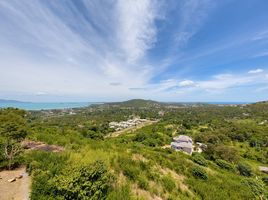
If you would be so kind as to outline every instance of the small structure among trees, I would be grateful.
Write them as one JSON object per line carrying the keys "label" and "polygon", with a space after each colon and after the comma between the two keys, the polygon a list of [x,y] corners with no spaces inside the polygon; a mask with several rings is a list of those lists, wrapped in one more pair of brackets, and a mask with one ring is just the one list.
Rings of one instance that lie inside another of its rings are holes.
{"label": "small structure among trees", "polygon": [[186,153],[191,155],[193,151],[193,143],[192,139],[188,136],[184,135],[180,135],[178,136],[173,138],[173,142],[171,142],[171,147],[176,150],[185,152]]}
{"label": "small structure among trees", "polygon": [[268,167],[260,166],[259,165],[259,170],[264,173],[267,173],[268,175]]}

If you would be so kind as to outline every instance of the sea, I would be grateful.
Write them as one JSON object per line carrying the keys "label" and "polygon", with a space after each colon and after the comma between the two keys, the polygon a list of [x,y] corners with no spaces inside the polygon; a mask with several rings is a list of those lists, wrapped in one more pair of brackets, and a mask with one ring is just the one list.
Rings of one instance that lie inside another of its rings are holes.
{"label": "sea", "polygon": [[26,110],[42,110],[61,109],[65,109],[76,108],[85,107],[89,106],[93,104],[102,104],[98,102],[51,102],[47,103],[25,102],[0,102],[0,108],[5,108],[9,107],[18,108]]}
{"label": "sea", "polygon": [[[78,108],[85,107],[89,106],[93,104],[103,104],[100,102],[48,102],[43,103],[29,102],[0,102],[0,108],[5,108],[9,107],[18,108],[26,110],[44,110],[59,109],[63,109]],[[231,104],[246,104],[250,102],[200,102],[202,103],[213,104],[217,105],[218,104],[226,105]],[[190,102],[193,103],[195,102]]]}

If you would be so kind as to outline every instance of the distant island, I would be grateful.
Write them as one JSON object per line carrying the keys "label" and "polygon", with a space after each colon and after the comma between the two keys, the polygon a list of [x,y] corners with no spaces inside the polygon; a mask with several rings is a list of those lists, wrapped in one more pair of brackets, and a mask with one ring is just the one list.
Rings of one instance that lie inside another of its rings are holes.
{"label": "distant island", "polygon": [[12,100],[0,99],[0,103],[28,103],[30,102],[25,102],[14,100]]}

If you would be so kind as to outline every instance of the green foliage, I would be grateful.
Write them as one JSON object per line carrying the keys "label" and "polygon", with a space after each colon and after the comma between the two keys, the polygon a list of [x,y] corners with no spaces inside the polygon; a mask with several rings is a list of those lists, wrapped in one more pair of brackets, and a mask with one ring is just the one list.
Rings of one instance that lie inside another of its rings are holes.
{"label": "green foliage", "polygon": [[262,180],[268,187],[268,176],[264,177],[263,176]]}
{"label": "green foliage", "polygon": [[167,190],[169,192],[170,192],[176,188],[176,186],[175,182],[173,178],[169,176],[164,176],[161,180],[163,185],[166,191]]}
{"label": "green foliage", "polygon": [[149,182],[147,181],[146,177],[142,176],[139,176],[138,179],[138,185],[141,189],[148,190],[149,186]]}
{"label": "green foliage", "polygon": [[123,174],[131,180],[136,180],[138,177],[140,173],[139,169],[137,168],[136,163],[132,160],[128,158],[124,157],[120,157],[119,160],[119,165],[123,172]]}
{"label": "green foliage", "polygon": [[[12,166],[17,166],[22,163],[27,163],[27,168],[32,178],[32,190],[31,199],[35,200],[60,199],[90,199],[89,195],[97,199],[117,199],[122,200],[133,199],[144,199],[144,197],[136,197],[136,191],[132,191],[135,185],[152,196],[156,195],[164,199],[190,199],[223,200],[250,199],[259,198],[263,188],[267,190],[267,186],[262,187],[262,183],[267,183],[266,178],[257,183],[251,181],[242,181],[246,177],[236,174],[232,163],[242,162],[249,163],[249,168],[267,164],[268,158],[268,124],[258,125],[268,117],[267,104],[232,107],[228,106],[222,107],[207,105],[190,106],[157,104],[153,102],[139,101],[133,101],[126,104],[106,104],[84,108],[73,109],[76,115],[70,115],[65,110],[53,110],[52,113],[47,111],[27,113],[16,109],[0,109],[0,143],[4,145],[10,135],[16,146],[26,137],[31,140],[41,141],[50,144],[56,144],[65,147],[65,151],[61,153],[54,153],[35,151],[25,153],[21,152],[13,159]],[[205,144],[209,147],[201,154],[189,156],[171,149],[165,149],[161,147],[171,143],[173,135],[184,134],[191,136],[194,140]],[[118,137],[112,138],[107,137],[113,130],[107,125],[112,121],[124,121],[135,116],[140,116],[144,118],[159,119],[158,123],[125,133]],[[8,164],[1,147],[0,166],[6,167]],[[181,177],[188,190],[184,191],[176,188]],[[253,174],[240,166],[239,173],[243,175]],[[172,177],[165,175],[162,170],[172,171]],[[105,161],[105,165],[95,163],[96,159]],[[119,177],[111,182],[110,173]],[[165,112],[163,116],[158,115],[159,111]],[[174,109],[174,106],[178,106],[179,109]],[[242,115],[249,112],[248,116]]]}
{"label": "green foliage", "polygon": [[140,142],[145,145],[152,147],[154,147],[161,146],[165,144],[165,137],[161,134],[157,132],[140,132],[138,133],[137,133],[133,140],[133,141]]}
{"label": "green foliage", "polygon": [[238,159],[238,153],[236,149],[235,148],[224,145],[212,145],[210,144],[206,150],[205,153],[207,157],[213,160],[218,159],[222,159],[230,162],[239,160]]}
{"label": "green foliage", "polygon": [[204,180],[208,179],[208,175],[207,174],[201,167],[196,166],[192,168],[192,175],[193,173],[194,177],[199,178]]}
{"label": "green foliage", "polygon": [[8,167],[8,169],[10,169],[18,165],[21,160],[22,162],[20,155],[22,151],[20,143],[26,136],[27,134],[25,127],[26,122],[25,117],[25,112],[21,110],[15,109],[5,109],[0,111],[0,163],[0,167]]}
{"label": "green foliage", "polygon": [[248,178],[248,179],[243,180],[242,183],[243,184],[245,184],[250,190],[256,198],[263,199],[263,197],[267,195],[267,192],[265,195],[265,190],[264,186],[260,181],[253,179]]}
{"label": "green foliage", "polygon": [[220,168],[225,169],[231,171],[235,170],[234,169],[234,166],[230,163],[226,161],[221,159],[219,159],[215,160],[216,163]]}
{"label": "green foliage", "polygon": [[[107,196],[110,186],[111,182],[111,178],[108,172],[107,168],[102,161],[97,161],[91,165],[87,166],[81,166],[66,170],[62,172],[63,174],[55,178],[55,181],[57,190],[57,194],[64,197],[64,199],[85,199],[94,200],[103,199]],[[68,176],[65,176],[67,172]]]}
{"label": "green foliage", "polygon": [[247,164],[243,163],[238,163],[237,168],[238,172],[239,170],[240,175],[250,177],[248,176],[252,176],[252,171],[251,167]]}
{"label": "green foliage", "polygon": [[131,190],[129,184],[124,185],[119,187],[113,188],[111,192],[109,194],[108,193],[107,200],[130,200],[132,195]]}
{"label": "green foliage", "polygon": [[27,154],[25,159],[27,164],[27,168],[32,178],[32,183],[31,198],[32,200],[47,199],[58,199],[61,197],[56,194],[56,188],[54,180],[55,175],[59,174],[61,171],[65,166],[68,158],[67,155],[57,154],[46,152],[36,151],[34,151]]}
{"label": "green foliage", "polygon": [[207,166],[208,164],[204,157],[200,154],[198,153],[196,153],[192,155],[191,159],[196,163],[202,166]]}

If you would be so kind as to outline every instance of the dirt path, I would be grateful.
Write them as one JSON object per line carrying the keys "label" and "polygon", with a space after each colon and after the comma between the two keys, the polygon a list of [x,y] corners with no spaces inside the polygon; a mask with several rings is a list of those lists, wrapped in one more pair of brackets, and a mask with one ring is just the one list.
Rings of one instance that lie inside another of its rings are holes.
{"label": "dirt path", "polygon": [[[0,200],[29,200],[30,198],[30,193],[31,179],[27,172],[25,167],[22,167],[17,169],[8,171],[6,170],[0,172]],[[22,178],[18,179],[15,180],[17,181],[12,182],[8,182],[9,179],[12,179],[22,174]]]}
{"label": "dirt path", "polygon": [[147,121],[136,126],[131,127],[118,131],[112,133],[107,136],[106,135],[106,139],[108,137],[117,137],[122,134],[127,132],[136,130],[149,125],[159,122],[157,120],[155,121]]}

